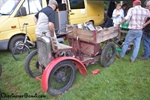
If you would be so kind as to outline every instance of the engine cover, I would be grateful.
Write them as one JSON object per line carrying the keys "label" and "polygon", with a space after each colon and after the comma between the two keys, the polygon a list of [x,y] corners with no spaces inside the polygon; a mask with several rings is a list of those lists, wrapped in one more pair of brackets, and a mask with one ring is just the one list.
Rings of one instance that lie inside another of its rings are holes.
{"label": "engine cover", "polygon": [[38,37],[37,38],[37,44],[38,54],[38,58],[39,64],[45,67],[52,61],[52,51],[51,53],[52,49],[51,51],[51,45],[50,38],[46,36],[42,35],[44,36]]}

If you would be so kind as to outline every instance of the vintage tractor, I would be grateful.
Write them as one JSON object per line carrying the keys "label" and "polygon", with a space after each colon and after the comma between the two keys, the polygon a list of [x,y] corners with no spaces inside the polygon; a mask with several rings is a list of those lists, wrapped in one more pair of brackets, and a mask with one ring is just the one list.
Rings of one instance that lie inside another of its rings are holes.
{"label": "vintage tractor", "polygon": [[27,57],[25,63],[25,69],[27,73],[30,77],[35,78],[41,81],[42,90],[51,94],[52,95],[59,95],[68,90],[72,85],[75,79],[76,74],[76,70],[80,70],[78,71],[83,75],[88,75],[86,68],[89,65],[95,63],[99,61],[103,67],[107,67],[113,63],[116,55],[116,49],[115,44],[111,42],[113,38],[117,37],[119,33],[119,28],[117,27],[112,27],[100,30],[86,30],[78,28],[76,25],[70,25],[66,27],[66,30],[67,38],[69,45],[62,44],[57,42],[56,38],[50,38],[44,35],[46,33],[43,33],[43,36],[37,38],[37,45],[38,49],[31,52]]}

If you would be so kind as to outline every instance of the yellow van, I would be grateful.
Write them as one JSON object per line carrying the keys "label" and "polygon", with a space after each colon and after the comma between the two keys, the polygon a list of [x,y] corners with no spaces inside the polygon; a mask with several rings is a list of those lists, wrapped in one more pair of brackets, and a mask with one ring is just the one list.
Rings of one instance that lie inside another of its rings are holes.
{"label": "yellow van", "polygon": [[[28,36],[31,41],[36,41],[35,28],[35,24],[33,18],[33,17],[38,11],[44,7],[46,7],[49,0],[7,0],[0,10],[0,50],[8,50],[6,49],[12,50],[12,49],[15,45],[18,42],[23,41],[25,33],[26,32],[22,30],[23,26],[23,23],[28,23]],[[66,0],[66,7],[69,13],[67,14],[69,15],[68,18],[69,24],[75,24],[91,21],[96,25],[100,24],[103,22],[104,14],[104,5],[102,1],[98,0]],[[56,0],[59,2],[60,2],[60,0]]]}
{"label": "yellow van", "polygon": [[71,24],[82,23],[90,21],[94,23],[95,25],[99,25],[103,23],[104,15],[104,2],[103,4],[102,0],[66,0],[68,1],[69,13],[69,17],[68,15],[70,25]]}

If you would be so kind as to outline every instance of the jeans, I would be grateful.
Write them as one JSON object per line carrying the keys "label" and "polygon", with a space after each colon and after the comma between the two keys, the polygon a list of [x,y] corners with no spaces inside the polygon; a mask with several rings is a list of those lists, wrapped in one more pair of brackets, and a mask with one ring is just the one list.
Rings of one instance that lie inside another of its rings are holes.
{"label": "jeans", "polygon": [[144,52],[144,56],[145,58],[149,58],[150,56],[150,37],[146,37],[148,36],[143,33],[143,38],[142,36],[143,42]]}
{"label": "jeans", "polygon": [[137,56],[139,51],[140,45],[142,34],[142,30],[129,30],[126,36],[123,47],[122,48],[122,52],[120,54],[121,57],[125,57],[124,56],[128,48],[130,42],[133,41],[134,41],[134,49],[132,55],[130,59],[133,60],[135,60]]}

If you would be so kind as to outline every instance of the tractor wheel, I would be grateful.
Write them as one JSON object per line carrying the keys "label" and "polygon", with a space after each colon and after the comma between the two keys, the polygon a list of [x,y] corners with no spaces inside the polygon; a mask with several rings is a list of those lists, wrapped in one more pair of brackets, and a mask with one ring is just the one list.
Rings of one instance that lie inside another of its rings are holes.
{"label": "tractor wheel", "polygon": [[89,20],[89,23],[90,21],[93,25],[94,27],[95,22],[94,24],[94,20]]}
{"label": "tractor wheel", "polygon": [[42,74],[39,70],[39,66],[40,66],[38,62],[38,55],[37,50],[32,51],[26,58],[25,65],[25,70],[28,75],[33,78],[35,78],[37,76],[43,75]]}
{"label": "tractor wheel", "polygon": [[49,76],[48,85],[48,90],[47,92],[52,95],[57,96],[55,95],[59,95],[68,90],[72,85],[75,79],[76,73],[76,69],[75,64],[71,61],[63,61],[59,63],[52,69],[52,71]]}
{"label": "tractor wheel", "polygon": [[102,53],[100,59],[101,65],[104,67],[106,67],[112,64],[114,61],[116,54],[116,48],[114,44],[112,43],[108,43],[104,48],[102,51]]}

